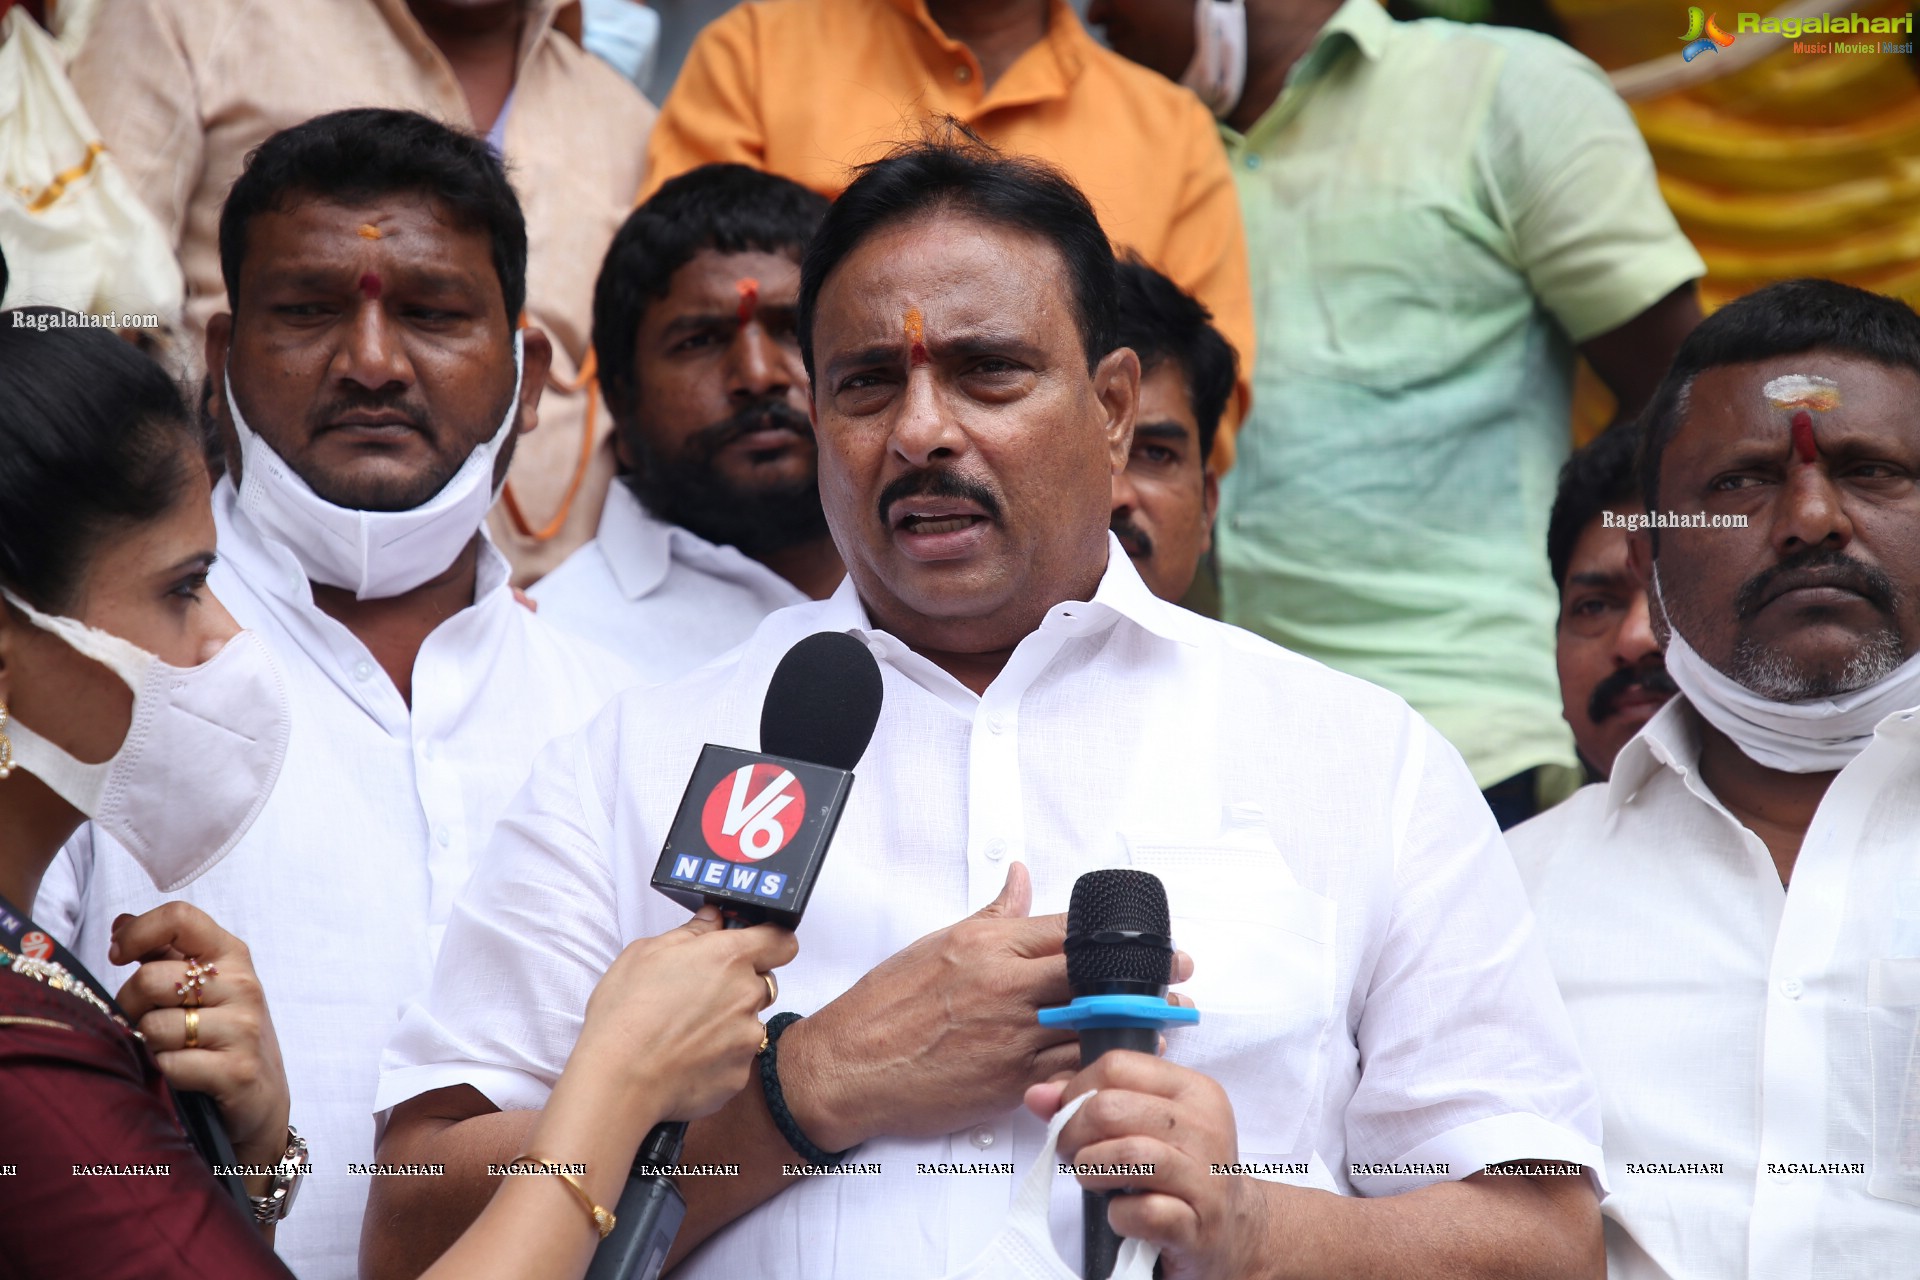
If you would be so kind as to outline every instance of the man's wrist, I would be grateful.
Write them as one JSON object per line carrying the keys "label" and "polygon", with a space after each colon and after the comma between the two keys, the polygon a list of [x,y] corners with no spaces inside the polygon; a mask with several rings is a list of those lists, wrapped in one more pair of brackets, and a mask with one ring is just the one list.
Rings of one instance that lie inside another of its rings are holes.
{"label": "man's wrist", "polygon": [[870,1137],[850,1121],[841,1119],[841,1109],[835,1105],[833,1085],[836,1077],[831,1062],[815,1051],[822,1045],[813,1017],[796,1022],[780,1037],[778,1071],[785,1103],[796,1124],[818,1147],[831,1152],[849,1150]]}

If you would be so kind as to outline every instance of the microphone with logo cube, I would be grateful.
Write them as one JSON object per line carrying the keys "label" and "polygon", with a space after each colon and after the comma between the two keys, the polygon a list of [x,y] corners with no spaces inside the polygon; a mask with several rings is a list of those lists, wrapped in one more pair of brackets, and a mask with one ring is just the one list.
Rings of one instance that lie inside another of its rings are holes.
{"label": "microphone with logo cube", "polygon": [[[863,642],[845,632],[820,632],[802,639],[783,656],[770,681],[762,709],[760,753],[709,744],[702,747],[650,882],[656,890],[692,911],[709,904],[720,907],[729,929],[766,922],[797,929],[850,793],[854,769],[872,739],[882,706],[883,688],[879,666]],[[679,1160],[687,1123],[663,1122],[642,1143],[615,1213],[616,1226],[597,1249],[585,1280],[655,1280],[661,1274],[686,1207],[667,1170]]]}

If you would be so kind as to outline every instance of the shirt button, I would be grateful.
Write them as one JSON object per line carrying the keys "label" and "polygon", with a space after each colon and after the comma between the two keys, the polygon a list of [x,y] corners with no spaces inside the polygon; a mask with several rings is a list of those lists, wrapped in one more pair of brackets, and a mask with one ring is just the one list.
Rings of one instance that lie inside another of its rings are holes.
{"label": "shirt button", "polygon": [[372,678],[373,670],[372,665],[368,662],[363,660],[356,663],[352,670],[353,678],[359,682],[365,682]]}
{"label": "shirt button", "polygon": [[437,761],[440,754],[440,750],[437,742],[429,741],[425,745],[423,750],[425,758],[429,761]]}
{"label": "shirt button", "polygon": [[1006,841],[998,836],[989,840],[984,848],[985,855],[989,860],[998,861],[1004,857],[1007,849]]}
{"label": "shirt button", "polygon": [[1786,979],[1780,983],[1779,990],[1784,997],[1793,1000],[1797,1000],[1803,992],[1803,987],[1801,981],[1794,979]]}
{"label": "shirt button", "polygon": [[988,725],[990,732],[997,735],[1004,732],[1005,725],[1004,718],[1001,714],[995,713],[988,718]]}
{"label": "shirt button", "polygon": [[956,81],[964,84],[971,80],[971,68],[963,64],[955,67],[954,72],[954,77]]}
{"label": "shirt button", "polygon": [[978,1126],[970,1136],[970,1142],[978,1149],[985,1150],[992,1147],[995,1142],[995,1135],[992,1129],[986,1126]]}
{"label": "shirt button", "polygon": [[1260,157],[1256,154],[1249,154],[1245,159],[1245,167],[1250,170],[1257,170],[1260,166]]}
{"label": "shirt button", "polygon": [[449,828],[443,825],[436,830],[435,835],[436,842],[442,847],[449,847],[451,837]]}

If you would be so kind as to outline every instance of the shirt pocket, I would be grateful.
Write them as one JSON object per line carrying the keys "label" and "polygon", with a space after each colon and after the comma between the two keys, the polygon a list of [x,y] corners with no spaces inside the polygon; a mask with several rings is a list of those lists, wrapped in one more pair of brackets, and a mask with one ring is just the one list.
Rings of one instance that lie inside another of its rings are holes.
{"label": "shirt pocket", "polygon": [[1920,1206],[1920,958],[1873,959],[1869,971],[1867,1007],[1873,1088],[1872,1159],[1867,1191],[1876,1197]]}
{"label": "shirt pocket", "polygon": [[1178,987],[1200,1010],[1199,1024],[1169,1031],[1167,1058],[1209,1076],[1226,1089],[1233,1105],[1242,1156],[1281,1156],[1294,1151],[1319,1094],[1333,1004],[1336,909],[1332,901],[1299,885],[1275,845],[1264,840],[1241,844],[1132,843],[1131,865],[1160,877],[1167,890],[1175,946],[1194,957],[1194,978]]}
{"label": "shirt pocket", "polygon": [[1293,248],[1300,255],[1291,272],[1276,262],[1266,283],[1269,322],[1259,360],[1268,367],[1390,394],[1433,382],[1474,364],[1527,312],[1515,302],[1519,276],[1496,252],[1460,227],[1448,209],[1433,203],[1415,203],[1391,211],[1304,215],[1295,233]]}

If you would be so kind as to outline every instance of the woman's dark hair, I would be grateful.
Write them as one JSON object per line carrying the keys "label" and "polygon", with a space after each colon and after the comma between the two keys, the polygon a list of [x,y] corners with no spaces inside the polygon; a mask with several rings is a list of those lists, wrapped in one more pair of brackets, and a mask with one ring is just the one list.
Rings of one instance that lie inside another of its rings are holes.
{"label": "woman's dark hair", "polygon": [[668,296],[674,274],[701,252],[789,254],[797,261],[827,210],[827,199],[791,180],[737,164],[709,164],[671,179],[629,215],[613,240],[599,272],[593,300],[593,341],[602,392],[616,421],[632,417],[638,392],[634,369],[637,335],[650,305]]}
{"label": "woman's dark hair", "polygon": [[159,365],[108,330],[86,326],[86,318],[55,308],[37,307],[0,311],[0,583],[43,611],[64,612],[82,587],[90,558],[104,539],[119,528],[151,520],[172,507],[199,461],[198,439],[177,386]]}
{"label": "woman's dark hair", "polygon": [[397,193],[412,193],[431,200],[449,214],[455,226],[487,234],[509,321],[516,321],[525,305],[528,246],[524,215],[501,161],[484,139],[414,112],[380,108],[355,108],[321,115],[276,133],[251,152],[221,211],[218,242],[229,308],[238,315],[238,290],[252,220],[265,213],[282,211],[303,200],[352,203]]}
{"label": "woman's dark hair", "polygon": [[1087,198],[1062,172],[1037,159],[1002,154],[955,120],[935,126],[944,136],[902,146],[882,159],[859,167],[854,181],[833,204],[804,257],[796,323],[803,360],[810,375],[814,373],[813,320],[820,291],[831,272],[863,242],[892,224],[923,214],[948,210],[1026,232],[1048,241],[1060,255],[1070,283],[1075,315],[1090,369],[1115,347],[1116,299],[1115,259],[1111,244]]}

